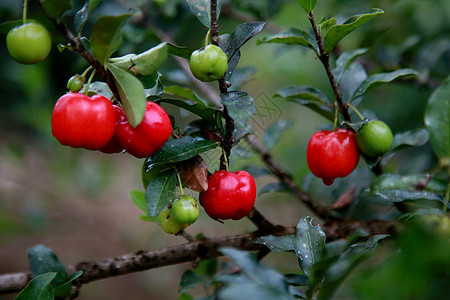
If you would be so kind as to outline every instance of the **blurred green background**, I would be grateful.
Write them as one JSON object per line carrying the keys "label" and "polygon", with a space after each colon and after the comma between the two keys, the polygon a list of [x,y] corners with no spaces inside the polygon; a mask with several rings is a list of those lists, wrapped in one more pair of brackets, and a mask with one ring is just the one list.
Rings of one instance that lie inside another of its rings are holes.
{"label": "blurred green background", "polygon": [[[140,174],[143,161],[125,154],[107,155],[97,152],[60,146],[51,134],[50,118],[54,103],[64,93],[67,80],[76,73],[81,73],[87,66],[83,60],[69,51],[59,52],[56,46],[58,39],[53,28],[35,4],[30,4],[28,16],[43,22],[55,37],[51,55],[38,65],[20,65],[10,58],[6,50],[4,26],[0,49],[0,273],[27,270],[26,248],[40,243],[52,248],[64,264],[98,260],[140,250],[150,250],[183,243],[183,238],[166,235],[156,224],[139,221],[140,212],[127,196],[131,190],[142,189]],[[361,61],[370,73],[409,67],[420,72],[417,81],[398,81],[373,90],[366,97],[359,109],[369,111],[390,125],[394,134],[423,126],[423,114],[429,95],[450,72],[450,2],[443,0],[393,0],[371,1],[343,0],[318,0],[315,10],[316,18],[336,16],[339,24],[353,14],[367,12],[373,7],[382,8],[385,12],[360,28],[341,42],[338,52],[364,47],[371,48]],[[312,53],[297,46],[255,45],[255,39],[291,27],[309,28],[309,22],[296,1],[244,0],[222,1],[221,33],[230,33],[240,22],[252,20],[268,20],[266,30],[243,47],[239,68],[250,67],[256,72],[240,87],[255,99],[257,111],[251,122],[258,135],[281,117],[293,123],[272,152],[279,164],[293,175],[299,184],[308,172],[305,155],[307,140],[326,120],[307,109],[272,96],[278,89],[290,85],[308,85],[322,90],[331,98],[332,93],[322,66]],[[124,27],[124,43],[117,55],[143,51],[161,42],[155,32],[142,26],[140,18],[147,18],[151,26],[172,36],[177,44],[193,49],[200,48],[206,32],[183,0],[109,0],[100,5],[85,28],[86,35],[98,15],[121,13],[131,7],[141,7],[138,15]],[[176,299],[178,286],[183,270],[190,268],[188,263],[100,281],[83,286],[79,299]],[[293,226],[301,217],[311,214],[289,193],[272,195],[266,193],[257,199],[256,207],[273,222]],[[391,159],[386,167],[391,171],[402,173],[427,171],[437,161],[427,144],[413,152],[406,150]],[[203,233],[212,236],[246,232],[255,229],[247,219],[220,224],[210,219],[202,212],[199,221],[186,230],[191,234]],[[280,254],[267,256],[263,262],[283,272],[298,271],[294,255]],[[161,70],[165,84],[187,85],[185,76],[170,57]],[[21,19],[22,1],[0,0],[0,22]],[[262,164],[258,158],[245,151],[233,156],[232,170]],[[173,107],[165,106],[169,113],[176,116],[180,126],[193,118]],[[220,154],[212,152],[204,156],[213,171]],[[74,13],[82,7],[82,1],[74,1],[74,11],[63,19],[70,25]],[[266,176],[258,179],[258,188],[275,179]],[[12,294],[0,299],[13,299]]]}

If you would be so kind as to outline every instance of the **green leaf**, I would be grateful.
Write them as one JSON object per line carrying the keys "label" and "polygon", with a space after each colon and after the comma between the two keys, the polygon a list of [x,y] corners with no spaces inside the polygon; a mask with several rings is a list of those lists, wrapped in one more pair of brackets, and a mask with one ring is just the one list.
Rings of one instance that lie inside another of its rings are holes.
{"label": "green leaf", "polygon": [[191,90],[187,88],[183,88],[178,86],[171,86],[169,87],[164,87],[163,93],[158,101],[172,104],[187,110],[197,115],[209,123],[214,123],[215,119],[214,114],[219,108],[215,107],[211,107],[205,100],[199,97],[196,93]]}
{"label": "green leaf", "polygon": [[[258,284],[261,288],[265,287],[277,291],[285,291],[285,285],[284,280],[282,275],[275,271],[259,264],[253,255],[248,252],[231,248],[220,248],[220,252],[229,257],[233,259],[237,265],[241,268],[241,272],[252,281]],[[246,299],[244,297],[239,299]],[[239,280],[240,278],[234,278]],[[252,298],[255,299],[260,299],[258,298]],[[226,298],[226,297],[220,299]]]}
{"label": "green leaf", "polygon": [[211,279],[210,279],[206,277],[197,275],[194,271],[190,270],[188,270],[183,273],[181,280],[178,292],[180,293],[184,293],[189,290],[197,288],[199,286],[207,286],[211,283]]}
{"label": "green leaf", "polygon": [[338,42],[343,38],[359,27],[366,22],[376,16],[384,13],[384,11],[375,7],[370,13],[354,15],[343,23],[343,24],[331,26],[327,32],[324,38],[324,48],[327,53],[330,53]]}
{"label": "green leaf", "polygon": [[331,299],[337,289],[348,276],[354,268],[362,262],[370,257],[371,253],[376,247],[379,241],[389,236],[387,235],[378,235],[372,237],[365,242],[357,244],[351,246],[341,255],[337,261],[335,261],[327,271],[324,281],[319,291],[317,299],[321,300],[327,299]]}
{"label": "green leaf", "polygon": [[296,28],[292,28],[273,35],[268,36],[256,41],[257,45],[265,43],[279,43],[293,45],[301,45],[314,50],[317,51],[317,47],[314,38],[307,32],[303,30]]}
{"label": "green leaf", "polygon": [[121,100],[122,105],[128,121],[132,127],[136,127],[140,124],[144,116],[145,111],[146,107],[146,99],[145,95],[144,88],[140,80],[127,71],[123,69],[112,64],[107,64],[108,68],[113,75],[116,85],[118,89]]}
{"label": "green leaf", "polygon": [[[113,95],[108,85],[104,82],[94,81],[96,82],[91,82],[88,89],[88,94],[89,96],[96,95],[101,95],[107,98],[107,99],[111,99]],[[87,84],[85,84],[82,89],[78,92],[80,93],[84,93],[87,86]]]}
{"label": "green leaf", "polygon": [[70,0],[40,0],[41,4],[46,12],[52,17],[57,20],[58,24],[65,12],[72,8],[72,1]]}
{"label": "green leaf", "polygon": [[[210,20],[211,18],[210,5],[211,7],[210,0],[186,0],[194,14],[198,19],[206,28],[210,28],[211,26],[211,22]],[[220,12],[220,1],[217,1],[217,18],[218,19]]]}
{"label": "green leaf", "polygon": [[117,16],[103,16],[98,19],[92,28],[91,42],[91,46],[92,52],[96,59],[104,66],[105,66],[108,60],[115,51],[118,50],[122,43],[122,38],[121,29],[124,24],[133,14],[131,13],[121,15]]}
{"label": "green leaf", "polygon": [[297,225],[296,230],[295,237],[293,241],[294,250],[299,260],[300,267],[305,274],[308,275],[313,264],[321,259],[322,253],[325,246],[325,234],[321,229],[320,225],[312,226],[312,217],[307,217],[301,219]]}
{"label": "green leaf", "polygon": [[56,274],[57,273],[51,272],[37,276],[31,280],[21,292],[16,296],[15,300],[54,300],[54,295],[52,287],[50,285],[51,281],[55,278]]}
{"label": "green leaf", "polygon": [[59,261],[55,253],[49,248],[42,245],[37,245],[28,249],[27,252],[30,269],[33,277],[50,272],[57,272],[52,283],[52,287],[56,287],[66,282],[67,276],[64,265]]}
{"label": "green leaf", "polygon": [[302,7],[307,14],[309,14],[311,10],[313,10],[317,1],[318,0],[296,0]]}
{"label": "green leaf", "polygon": [[[349,65],[347,69],[343,74],[339,83],[339,88],[342,94],[344,102],[349,102],[349,101],[359,87],[368,77],[365,68],[362,64],[357,61],[355,61]],[[363,97],[359,97],[351,101],[353,106],[357,107],[361,101],[362,101]]]}
{"label": "green leaf", "polygon": [[270,125],[264,133],[262,139],[263,145],[267,148],[265,149],[269,150],[273,149],[280,139],[283,133],[284,132],[292,127],[293,123],[284,119],[280,119]]}
{"label": "green leaf", "polygon": [[419,128],[421,129],[415,129],[411,130],[401,133],[395,135],[393,141],[392,148],[391,146],[392,151],[407,147],[416,147],[423,146],[429,139],[429,135],[427,130],[423,128]]}
{"label": "green leaf", "polygon": [[292,191],[290,187],[283,183],[277,182],[273,182],[275,183],[269,183],[261,188],[258,193],[258,195],[261,195],[265,193],[271,193],[286,192],[290,192]]}
{"label": "green leaf", "polygon": [[336,19],[337,18],[333,17],[327,20],[323,19],[323,21],[321,20],[318,25],[319,31],[321,33],[327,30],[332,26],[336,24]]}
{"label": "green leaf", "polygon": [[181,57],[187,59],[189,59],[193,51],[192,50],[188,48],[175,45],[168,43],[167,44],[168,53],[173,55]]}
{"label": "green leaf", "polygon": [[[23,19],[19,19],[17,20],[9,21],[0,23],[0,34],[5,35],[7,35],[9,31],[15,27],[20,26],[23,24]],[[27,21],[32,21],[31,19],[27,19]]]}
{"label": "green leaf", "polygon": [[336,61],[336,65],[334,69],[332,70],[333,74],[335,77],[337,82],[340,83],[342,79],[342,77],[344,73],[350,65],[350,64],[354,62],[357,57],[367,53],[368,49],[369,48],[361,48],[351,51],[347,51],[341,54]]}
{"label": "green leaf", "polygon": [[236,125],[239,127],[245,128],[250,118],[255,112],[255,104],[253,98],[245,92],[241,91],[230,91],[232,92],[222,93],[221,96],[221,103],[226,106],[227,110],[229,114],[234,120]]}
{"label": "green leaf", "polygon": [[449,118],[450,110],[450,77],[448,77],[443,82],[440,87],[437,88],[429,98],[425,114],[425,124],[430,135],[431,144],[435,153],[440,160],[440,164],[450,166],[450,122]]}
{"label": "green leaf", "polygon": [[90,13],[100,4],[102,0],[88,0],[84,5],[75,15],[74,18],[74,23],[75,33],[80,34],[88,18]]}
{"label": "green leaf", "polygon": [[183,293],[176,299],[179,300],[194,300],[196,299],[192,296],[188,294],[184,293]]}
{"label": "green leaf", "polygon": [[162,102],[171,104],[180,107],[189,111],[195,114],[205,120],[209,123],[214,123],[215,121],[214,116],[214,112],[209,108],[207,106],[200,102],[194,102],[190,100],[184,99],[165,98],[163,94],[163,98],[159,99],[158,102]]}
{"label": "green leaf", "polygon": [[206,151],[216,148],[219,144],[218,143],[201,137],[184,136],[180,138],[167,141],[161,149],[157,151],[145,161],[146,165],[154,164],[158,164],[173,163],[183,161],[195,156]]}
{"label": "green leaf", "polygon": [[165,170],[170,168],[171,166],[166,164],[162,164],[152,163],[146,160],[143,165],[142,170],[142,180],[144,188],[147,188],[149,182],[160,173]]}
{"label": "green leaf", "polygon": [[293,241],[294,239],[294,235],[277,236],[269,235],[270,236],[265,236],[257,238],[253,242],[257,244],[261,244],[266,246],[273,252],[281,252],[294,251]]}
{"label": "green leaf", "polygon": [[131,72],[135,75],[141,75],[146,76],[151,75],[154,73],[163,65],[167,58],[168,54],[167,47],[167,43],[160,43],[160,44],[144,52],[137,55],[133,54],[129,54],[122,57],[116,57],[109,60],[116,66],[122,68]]}
{"label": "green leaf", "polygon": [[132,190],[129,195],[134,204],[147,215],[148,215],[147,205],[145,199],[145,193],[144,191]]}
{"label": "green leaf", "polygon": [[371,185],[371,190],[405,190],[414,191],[418,189],[418,187],[426,183],[425,191],[441,193],[445,193],[447,186],[447,181],[434,177],[430,179],[428,175],[424,174],[416,175],[404,175],[404,176],[396,174],[383,174],[374,180]]}
{"label": "green leaf", "polygon": [[407,202],[407,204],[417,207],[423,208],[424,207],[442,207],[442,204],[447,204],[446,200],[443,195],[437,193],[425,191],[415,191],[394,189],[392,190],[374,190],[370,189],[370,191],[362,191],[361,197],[365,198],[368,197],[373,202],[388,204]]}
{"label": "green leaf", "polygon": [[225,52],[228,57],[229,62],[232,58],[245,43],[263,30],[266,22],[258,21],[257,22],[243,23],[237,26],[230,36],[229,44]]}
{"label": "green leaf", "polygon": [[318,90],[307,86],[297,86],[293,87],[287,87],[280,90],[273,97],[281,97],[285,98],[289,101],[291,101],[307,107],[311,109],[317,113],[332,121],[334,120],[334,111],[331,105],[330,101],[325,94]]}
{"label": "green leaf", "polygon": [[217,272],[218,268],[218,259],[216,258],[210,258],[212,259],[207,259],[200,261],[200,262],[194,270],[195,274],[199,275],[200,276],[205,276],[212,279]]}
{"label": "green leaf", "polygon": [[83,274],[83,271],[77,271],[71,275],[67,282],[59,286],[54,289],[54,293],[55,297],[57,297],[66,298],[70,296],[72,288],[72,282]]}
{"label": "green leaf", "polygon": [[149,183],[145,192],[145,199],[147,206],[148,213],[150,217],[157,217],[161,211],[165,209],[171,201],[175,198],[176,176],[176,171],[172,169],[171,170],[167,170],[159,174],[151,181]]}
{"label": "green leaf", "polygon": [[409,69],[401,69],[396,71],[385,73],[380,73],[369,76],[358,88],[355,92],[351,99],[352,100],[361,96],[371,89],[376,87],[384,83],[390,82],[394,80],[402,77],[414,75],[414,76],[418,74],[415,70]]}

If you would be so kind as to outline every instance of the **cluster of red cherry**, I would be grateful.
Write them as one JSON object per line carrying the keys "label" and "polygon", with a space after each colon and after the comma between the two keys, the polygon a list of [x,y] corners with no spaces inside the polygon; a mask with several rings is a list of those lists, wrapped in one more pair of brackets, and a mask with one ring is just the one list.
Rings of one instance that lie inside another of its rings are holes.
{"label": "cluster of red cherry", "polygon": [[337,177],[347,177],[357,166],[359,158],[359,152],[363,153],[365,156],[375,158],[384,154],[389,150],[393,142],[393,136],[391,131],[387,124],[378,120],[373,120],[364,125],[355,133],[347,129],[338,129],[334,131],[323,130],[315,133],[311,138],[307,147],[307,161],[310,171],[316,176],[322,179],[325,185],[331,185]]}
{"label": "cluster of red cherry", "polygon": [[70,92],[60,97],[56,103],[52,115],[52,134],[61,144],[77,148],[85,148],[91,150],[98,150],[105,153],[117,153],[125,151],[138,158],[148,157],[163,146],[170,136],[172,131],[171,122],[166,112],[157,104],[153,102],[147,102],[146,108],[142,122],[135,128],[130,125],[122,108],[111,103],[106,97],[99,95],[89,97],[83,94]]}

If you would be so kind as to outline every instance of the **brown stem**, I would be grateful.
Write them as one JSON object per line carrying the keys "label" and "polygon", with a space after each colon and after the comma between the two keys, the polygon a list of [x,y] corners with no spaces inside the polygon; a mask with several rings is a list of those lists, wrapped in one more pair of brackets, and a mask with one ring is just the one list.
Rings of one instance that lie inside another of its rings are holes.
{"label": "brown stem", "polygon": [[[227,162],[229,159],[234,142],[233,134],[235,127],[234,120],[230,116],[225,106],[223,113],[223,116],[225,120],[225,136],[222,140],[221,145],[224,151],[220,159],[220,170],[227,170]],[[210,3],[211,27],[210,29],[211,43],[217,46],[219,45],[219,41],[218,30],[219,26],[217,20],[217,0],[211,0]],[[228,93],[228,86],[224,75],[219,81],[219,90],[221,94]]]}
{"label": "brown stem", "polygon": [[[82,262],[76,265],[69,266],[65,269],[69,275],[79,270],[83,271],[83,275],[78,280],[76,284],[81,285],[94,281],[171,265],[221,256],[220,247],[232,247],[244,250],[260,250],[265,248],[263,246],[252,242],[257,237],[271,234],[276,235],[286,235],[294,233],[295,228],[291,227],[276,226],[277,230],[273,232],[256,232],[247,234],[209,239],[179,245],[157,250],[147,251],[140,251],[134,254],[128,254],[95,262]],[[327,237],[327,241],[332,241],[345,238],[356,230],[361,229],[366,230],[370,235],[390,233],[396,222],[392,221],[343,220],[327,223],[321,226]],[[17,292],[24,288],[31,278],[30,272],[18,272],[16,273],[6,273],[0,275],[0,295]]]}
{"label": "brown stem", "polygon": [[101,76],[111,90],[115,98],[120,102],[120,96],[113,78],[111,72],[103,67],[97,59],[84,47],[79,38],[78,38],[68,29],[67,25],[62,22],[59,22],[54,18],[45,10],[40,1],[36,1],[44,12],[49,20],[50,20],[61,35],[63,35],[73,50],[85,59],[91,66],[95,68],[96,72]]}
{"label": "brown stem", "polygon": [[313,13],[314,12],[310,11],[308,18],[312,26],[314,34],[317,44],[319,48],[319,52],[317,54],[319,59],[322,63],[326,71],[328,78],[333,90],[333,92],[337,101],[339,111],[347,122],[352,122],[349,114],[347,105],[344,102],[336,81],[334,76],[332,73],[329,62],[329,54],[325,51],[322,39],[316,24]]}

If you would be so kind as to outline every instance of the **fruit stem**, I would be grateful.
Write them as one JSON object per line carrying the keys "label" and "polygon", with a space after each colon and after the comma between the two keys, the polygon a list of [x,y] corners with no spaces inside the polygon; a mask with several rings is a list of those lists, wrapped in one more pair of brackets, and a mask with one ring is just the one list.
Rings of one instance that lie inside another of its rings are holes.
{"label": "fruit stem", "polygon": [[205,47],[211,43],[211,29],[209,29],[206,36],[205,35],[204,46]]}
{"label": "fruit stem", "polygon": [[338,113],[339,109],[338,108],[337,102],[335,105],[334,123],[333,126],[333,131],[335,131],[337,127]]}
{"label": "fruit stem", "polygon": [[184,191],[183,190],[181,178],[177,168],[175,167],[176,172],[178,181],[181,194],[184,195]]}
{"label": "fruit stem", "polygon": [[361,113],[357,110],[357,108],[350,103],[347,103],[348,106],[355,111],[355,113],[359,116],[362,121],[366,120],[365,119]]}
{"label": "fruit stem", "polygon": [[89,85],[90,85],[94,76],[96,72],[95,68],[94,70],[91,74],[86,84],[84,93],[87,97],[89,89]]}
{"label": "fruit stem", "polygon": [[27,18],[27,5],[28,1],[26,0],[24,0],[23,7],[23,24],[26,24]]}
{"label": "fruit stem", "polygon": [[81,75],[81,77],[86,77],[86,76],[90,70],[91,71],[93,68],[93,66],[89,66]]}
{"label": "fruit stem", "polygon": [[226,150],[222,148],[224,162],[225,164],[225,168],[228,173],[229,171],[229,164],[227,155],[225,151]]}

